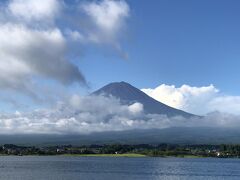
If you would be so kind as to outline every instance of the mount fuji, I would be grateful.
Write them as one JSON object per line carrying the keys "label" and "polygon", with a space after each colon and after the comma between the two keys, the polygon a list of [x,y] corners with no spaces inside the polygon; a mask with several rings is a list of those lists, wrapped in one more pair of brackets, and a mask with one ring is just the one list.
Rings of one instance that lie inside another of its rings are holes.
{"label": "mount fuji", "polygon": [[144,108],[144,112],[148,114],[163,114],[169,116],[167,117],[180,116],[187,118],[191,118],[189,117],[197,116],[178,109],[176,109],[158,101],[154,99],[135,87],[125,82],[114,82],[107,85],[92,93],[92,95],[95,95],[112,96],[120,100],[121,103],[129,105],[134,103],[137,102],[142,104]]}

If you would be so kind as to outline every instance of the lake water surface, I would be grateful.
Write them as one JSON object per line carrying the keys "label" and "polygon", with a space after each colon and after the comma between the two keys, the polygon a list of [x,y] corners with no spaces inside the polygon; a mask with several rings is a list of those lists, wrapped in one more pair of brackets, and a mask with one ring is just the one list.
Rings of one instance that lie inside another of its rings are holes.
{"label": "lake water surface", "polygon": [[191,180],[198,179],[202,180],[229,179],[233,179],[240,180],[240,159],[226,159],[204,158],[186,159],[188,158],[129,158],[121,157],[117,158],[113,157],[84,157],[44,156],[36,157],[38,156],[24,156],[20,157],[16,156],[2,156],[0,159],[0,179],[7,180],[33,180],[37,179],[44,180],[102,180],[118,180],[137,179],[170,180]]}

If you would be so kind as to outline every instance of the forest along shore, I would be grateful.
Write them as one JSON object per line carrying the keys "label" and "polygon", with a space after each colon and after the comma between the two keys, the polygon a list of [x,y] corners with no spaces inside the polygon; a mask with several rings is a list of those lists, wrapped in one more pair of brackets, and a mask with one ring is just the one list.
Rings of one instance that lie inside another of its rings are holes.
{"label": "forest along shore", "polygon": [[123,144],[97,145],[81,146],[64,145],[60,146],[44,146],[40,147],[30,146],[23,146],[11,144],[5,144],[0,147],[0,155],[16,155],[20,156],[27,155],[54,155],[77,156],[88,156],[97,157],[97,156],[104,157],[183,157],[187,158],[202,157],[208,157],[231,158],[240,158],[240,145],[229,145],[225,144],[219,145],[187,145],[165,144],[157,144],[155,145],[149,144],[129,145]]}

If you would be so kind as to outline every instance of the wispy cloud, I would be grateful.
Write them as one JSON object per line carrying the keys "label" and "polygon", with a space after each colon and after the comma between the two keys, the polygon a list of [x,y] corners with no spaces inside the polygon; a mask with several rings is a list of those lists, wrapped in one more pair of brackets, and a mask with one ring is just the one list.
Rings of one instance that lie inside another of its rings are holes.
{"label": "wispy cloud", "polygon": [[89,16],[92,22],[95,26],[97,32],[102,33],[96,35],[92,34],[93,38],[93,40],[98,41],[108,40],[111,41],[116,38],[117,35],[121,29],[124,25],[126,19],[129,15],[129,11],[130,11],[128,4],[124,1],[122,0],[118,1],[110,0],[104,0],[100,2],[97,2],[85,3],[81,5],[86,14]]}
{"label": "wispy cloud", "polygon": [[93,42],[91,43],[101,44],[103,43],[112,47],[121,54],[122,57],[127,58],[127,54],[122,49],[119,43],[119,37],[121,37],[122,31],[123,31],[126,24],[126,20],[130,15],[130,8],[127,3],[123,0],[105,0],[101,1],[91,2],[86,2],[82,4],[81,3],[80,9],[82,9],[91,23],[90,26],[88,34],[87,32],[87,37],[88,41]]}

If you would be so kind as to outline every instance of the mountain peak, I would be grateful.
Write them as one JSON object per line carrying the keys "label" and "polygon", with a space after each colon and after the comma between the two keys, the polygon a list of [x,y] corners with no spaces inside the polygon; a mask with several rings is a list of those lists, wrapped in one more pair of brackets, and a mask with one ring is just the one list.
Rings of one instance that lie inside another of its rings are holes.
{"label": "mountain peak", "polygon": [[110,83],[103,87],[115,86],[113,87],[123,87],[132,86],[132,85],[124,81],[120,81],[122,82],[114,82]]}
{"label": "mountain peak", "polygon": [[96,91],[91,94],[96,95],[113,96],[121,100],[122,105],[123,104],[132,104],[136,102],[143,104],[145,112],[151,114],[162,114],[166,115],[170,117],[173,116],[177,116],[190,117],[195,116],[195,115],[173,108],[154,99],[149,96],[137,88],[126,82],[122,81],[120,82],[116,82],[110,83]]}
{"label": "mountain peak", "polygon": [[93,93],[95,95],[104,95],[109,96],[111,95],[116,97],[123,101],[127,100],[127,101],[131,100],[132,101],[136,101],[133,99],[139,99],[135,96],[139,96],[142,92],[144,95],[144,93],[135,87],[128,83],[123,81],[119,82],[113,82],[106,85]]}

